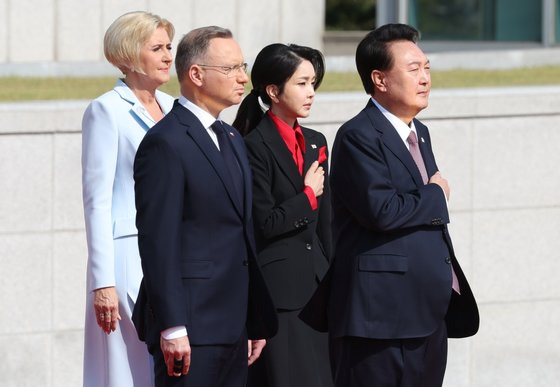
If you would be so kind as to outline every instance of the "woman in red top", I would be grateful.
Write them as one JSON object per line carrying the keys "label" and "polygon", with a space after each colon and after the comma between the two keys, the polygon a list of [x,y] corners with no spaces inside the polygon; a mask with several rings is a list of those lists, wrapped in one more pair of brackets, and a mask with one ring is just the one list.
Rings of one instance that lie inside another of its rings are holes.
{"label": "woman in red top", "polygon": [[244,136],[253,173],[253,213],[258,253],[258,260],[279,316],[279,328],[277,336],[269,340],[260,358],[249,370],[248,387],[296,387],[327,387],[332,385],[328,356],[327,334],[313,331],[296,316],[309,299],[328,268],[331,255],[330,202],[328,183],[327,143],[325,137],[319,132],[300,126],[297,119],[309,116],[315,93],[324,75],[323,55],[316,49],[294,45],[273,44],[266,47],[258,54],[251,72],[253,90],[243,101],[233,124]]}

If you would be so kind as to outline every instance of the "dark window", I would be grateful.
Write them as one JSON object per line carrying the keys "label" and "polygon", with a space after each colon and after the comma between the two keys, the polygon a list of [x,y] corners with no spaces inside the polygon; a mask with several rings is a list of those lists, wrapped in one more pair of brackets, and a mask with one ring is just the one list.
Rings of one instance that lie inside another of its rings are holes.
{"label": "dark window", "polygon": [[376,8],[376,0],[326,0],[326,16],[325,25],[327,30],[342,30],[346,31],[361,30],[370,30],[375,28]]}
{"label": "dark window", "polygon": [[541,22],[542,2],[533,0],[409,0],[409,23],[421,30],[423,40],[463,40],[496,41],[541,41]]}

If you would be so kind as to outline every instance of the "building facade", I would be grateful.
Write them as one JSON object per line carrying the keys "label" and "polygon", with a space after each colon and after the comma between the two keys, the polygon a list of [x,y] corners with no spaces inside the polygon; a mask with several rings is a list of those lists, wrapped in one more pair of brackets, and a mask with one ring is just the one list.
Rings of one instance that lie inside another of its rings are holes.
{"label": "building facade", "polygon": [[209,25],[217,25],[231,29],[249,61],[266,45],[274,42],[297,43],[320,48],[324,25],[324,0],[167,0],[163,1],[149,0],[85,0],[81,1],[67,0],[0,0],[0,76],[19,75],[23,76],[32,75],[93,75],[119,73],[105,61],[102,44],[104,33],[113,20],[123,13],[138,10],[147,10],[170,20],[176,28],[174,46],[185,33],[194,28]]}
{"label": "building facade", "polygon": [[461,48],[457,43],[461,42],[465,47],[491,43],[490,47],[498,47],[502,45],[532,46],[537,45],[548,46],[560,43],[560,0],[377,0],[377,26],[390,22],[398,22],[411,24],[420,30],[424,41],[447,42],[454,42],[453,48]]}

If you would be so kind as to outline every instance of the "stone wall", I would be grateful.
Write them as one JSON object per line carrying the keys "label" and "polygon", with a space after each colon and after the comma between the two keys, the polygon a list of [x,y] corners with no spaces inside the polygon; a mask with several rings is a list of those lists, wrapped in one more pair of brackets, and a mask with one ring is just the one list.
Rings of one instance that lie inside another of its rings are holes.
{"label": "stone wall", "polygon": [[[451,231],[458,256],[478,298],[481,315],[481,330],[473,339],[451,340],[445,386],[451,387],[552,386],[560,379],[560,333],[556,328],[560,319],[560,283],[557,279],[560,269],[558,231],[560,227],[560,152],[560,87],[516,88],[433,91],[430,107],[420,115],[429,126],[439,167],[451,184]],[[84,316],[86,252],[80,181],[80,123],[87,101],[0,103],[0,273],[0,359],[0,386],[67,387],[81,385]],[[361,93],[325,93],[317,96],[312,115],[306,125],[322,130],[331,144],[339,125],[364,107],[368,97]],[[231,122],[233,110],[224,113],[224,119]]]}
{"label": "stone wall", "polygon": [[324,0],[175,0],[158,1],[154,0],[86,0],[82,1],[64,0],[0,0],[0,75],[50,75],[73,74],[96,74],[111,71],[103,56],[102,42],[105,31],[115,18],[126,12],[137,10],[147,10],[170,20],[176,28],[174,47],[180,38],[191,29],[207,25],[217,25],[230,28],[243,49],[247,59],[251,61],[262,47],[273,42],[297,43],[321,49],[324,24]]}

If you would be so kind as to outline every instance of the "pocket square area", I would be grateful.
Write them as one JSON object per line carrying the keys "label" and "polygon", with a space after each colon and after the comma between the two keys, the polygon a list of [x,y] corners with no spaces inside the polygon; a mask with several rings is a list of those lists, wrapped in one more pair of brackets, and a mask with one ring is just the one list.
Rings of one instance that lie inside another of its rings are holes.
{"label": "pocket square area", "polygon": [[323,146],[319,148],[319,153],[318,160],[319,164],[321,164],[327,160],[327,147],[325,146]]}

